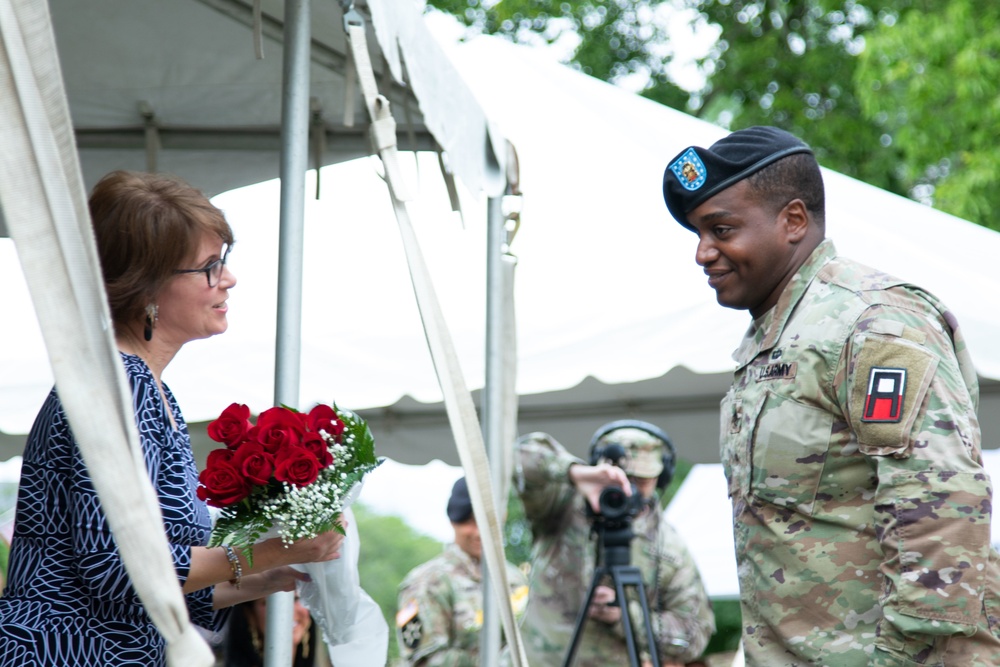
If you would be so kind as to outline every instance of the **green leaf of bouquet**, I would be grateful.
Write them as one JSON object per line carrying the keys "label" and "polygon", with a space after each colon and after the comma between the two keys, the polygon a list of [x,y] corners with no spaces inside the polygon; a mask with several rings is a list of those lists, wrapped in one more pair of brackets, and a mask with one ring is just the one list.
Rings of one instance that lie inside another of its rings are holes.
{"label": "green leaf of bouquet", "polygon": [[355,461],[362,464],[377,464],[377,459],[375,452],[375,443],[374,438],[366,421],[352,411],[333,407],[344,423],[346,433],[353,436],[353,448]]}
{"label": "green leaf of bouquet", "polygon": [[248,568],[253,566],[253,547],[267,530],[271,528],[271,522],[264,517],[254,515],[249,506],[241,503],[232,507],[223,509],[210,534],[209,547],[228,545],[242,552],[248,564]]}

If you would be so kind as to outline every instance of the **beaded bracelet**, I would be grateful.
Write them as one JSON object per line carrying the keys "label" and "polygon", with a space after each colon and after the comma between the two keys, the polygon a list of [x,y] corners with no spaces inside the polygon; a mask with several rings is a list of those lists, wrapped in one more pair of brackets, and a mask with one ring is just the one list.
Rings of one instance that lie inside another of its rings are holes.
{"label": "beaded bracelet", "polygon": [[242,574],[242,566],[238,557],[233,548],[228,545],[222,545],[230,565],[233,576],[229,581],[236,589],[240,589]]}

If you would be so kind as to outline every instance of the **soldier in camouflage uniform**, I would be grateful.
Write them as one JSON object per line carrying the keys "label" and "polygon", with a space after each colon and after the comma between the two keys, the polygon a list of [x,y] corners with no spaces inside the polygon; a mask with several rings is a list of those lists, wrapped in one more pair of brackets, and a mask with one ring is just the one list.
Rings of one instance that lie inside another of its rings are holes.
{"label": "soldier in camouflage uniform", "polygon": [[[446,510],[455,532],[455,540],[442,554],[412,570],[400,585],[398,598],[397,637],[401,655],[414,667],[478,667],[479,634],[483,621],[483,606],[481,561],[482,546],[465,478],[461,478],[455,484]],[[511,601],[516,617],[520,618],[527,604],[528,588],[525,574],[509,562],[507,575],[511,590]]]}
{"label": "soldier in camouflage uniform", "polygon": [[[633,482],[646,501],[641,512],[631,521],[634,535],[629,544],[631,564],[641,572],[661,667],[680,665],[701,655],[714,629],[714,616],[694,561],[674,529],[665,521],[656,501],[657,482],[668,463],[672,475],[673,461],[665,455],[664,441],[639,428],[617,428],[596,439],[594,452],[614,443],[622,446],[627,457],[624,469],[596,459],[590,466],[573,456],[547,433],[531,433],[517,441],[515,482],[533,531],[533,554],[531,572],[531,597],[522,627],[529,664],[545,667],[563,664],[592,580],[599,546],[585,504],[598,511],[600,492],[610,484],[628,489]],[[628,666],[629,661],[619,606],[611,605],[616,595],[606,580],[597,589],[573,664],[579,667]],[[634,598],[628,606],[643,665],[651,664],[640,603]]]}
{"label": "soldier in camouflage uniform", "polygon": [[823,177],[809,147],[776,128],[755,127],[731,134],[708,149],[690,147],[668,164],[663,193],[673,217],[699,235],[696,256],[723,306],[748,310],[754,319],[734,357],[737,364],[733,385],[722,403],[721,421],[722,456],[733,506],[747,664],[765,667],[790,665],[881,666],[897,665],[1000,666],[1000,574],[997,554],[990,546],[991,482],[982,465],[976,375],[955,318],[939,300],[920,288],[839,256],[825,234]]}

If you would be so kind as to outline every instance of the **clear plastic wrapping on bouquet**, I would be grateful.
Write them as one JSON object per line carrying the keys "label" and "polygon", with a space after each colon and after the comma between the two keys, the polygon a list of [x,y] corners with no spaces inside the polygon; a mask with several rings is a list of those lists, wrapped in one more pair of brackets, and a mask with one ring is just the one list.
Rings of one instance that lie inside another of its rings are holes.
{"label": "clear plastic wrapping on bouquet", "polygon": [[301,600],[321,630],[332,660],[339,667],[378,667],[386,664],[388,645],[388,626],[377,603],[361,588],[358,569],[360,541],[355,519],[349,507],[359,495],[361,487],[359,482],[345,500],[343,514],[348,523],[340,558],[331,561],[294,566],[309,575],[312,581],[299,583],[298,587]]}

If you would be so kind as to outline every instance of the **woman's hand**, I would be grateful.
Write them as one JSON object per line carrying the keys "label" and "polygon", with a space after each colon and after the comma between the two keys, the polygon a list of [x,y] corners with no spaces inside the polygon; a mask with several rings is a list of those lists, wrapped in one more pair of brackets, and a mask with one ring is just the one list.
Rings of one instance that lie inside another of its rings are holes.
{"label": "woman's hand", "polygon": [[299,571],[289,566],[281,566],[258,573],[244,576],[238,589],[229,582],[225,582],[215,586],[213,600],[213,608],[218,609],[228,607],[243,602],[268,596],[275,593],[294,591],[298,581],[310,581],[310,577],[305,573]]}
{"label": "woman's hand", "polygon": [[295,563],[323,562],[335,559],[340,557],[340,550],[345,536],[336,530],[331,530],[312,538],[297,541],[288,547],[288,551],[293,552],[296,558]]}
{"label": "woman's hand", "polygon": [[261,597],[278,592],[294,591],[298,581],[310,581],[310,576],[289,566],[283,566],[258,574],[243,579],[246,585],[248,579],[253,579],[252,585],[257,590],[253,591],[260,594],[255,597]]}
{"label": "woman's hand", "polygon": [[[326,562],[340,557],[340,550],[345,536],[336,530],[331,530],[315,537],[296,541],[286,547],[280,538],[273,538],[265,541],[255,546],[255,555],[257,550],[273,555],[276,564],[285,565],[302,564],[316,562]],[[340,525],[346,529],[346,519],[341,518]]]}

